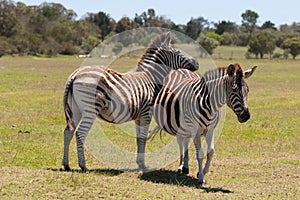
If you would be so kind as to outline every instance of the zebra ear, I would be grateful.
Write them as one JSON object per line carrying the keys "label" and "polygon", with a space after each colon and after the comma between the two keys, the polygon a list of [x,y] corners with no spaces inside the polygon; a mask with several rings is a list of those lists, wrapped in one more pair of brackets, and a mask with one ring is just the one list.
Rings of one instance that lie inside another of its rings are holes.
{"label": "zebra ear", "polygon": [[244,77],[245,79],[250,77],[254,72],[256,70],[257,66],[252,67],[254,68],[249,69],[244,72]]}
{"label": "zebra ear", "polygon": [[230,64],[227,69],[227,73],[229,76],[233,76],[235,72],[236,67],[234,66],[236,65]]}
{"label": "zebra ear", "polygon": [[172,36],[170,32],[167,32],[166,35],[164,43],[167,45],[172,45],[173,44],[173,40]]}

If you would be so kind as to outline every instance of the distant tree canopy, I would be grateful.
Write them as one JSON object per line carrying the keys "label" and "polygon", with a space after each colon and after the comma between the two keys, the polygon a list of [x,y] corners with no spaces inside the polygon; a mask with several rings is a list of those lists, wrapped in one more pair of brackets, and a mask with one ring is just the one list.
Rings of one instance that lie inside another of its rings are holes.
{"label": "distant tree canopy", "polygon": [[191,19],[187,24],[185,29],[185,33],[190,37],[195,40],[196,40],[201,32],[205,29],[208,24],[208,21],[202,17],[200,17],[195,19],[191,18]]}
{"label": "distant tree canopy", "polygon": [[234,22],[226,21],[222,21],[214,24],[215,28],[215,33],[220,34],[218,35],[222,35],[225,31],[226,32],[232,33],[236,31],[237,27],[237,26]]}
{"label": "distant tree canopy", "polygon": [[215,37],[216,35],[211,32],[209,32],[205,34],[205,33],[199,35],[198,39],[197,37],[197,42],[200,44],[202,48],[206,50],[206,51],[207,52],[203,51],[204,50],[200,49],[201,54],[200,57],[202,57],[206,56],[206,52],[209,54],[209,55],[213,54],[213,50],[220,44],[218,40],[219,39]]}
{"label": "distant tree canopy", "polygon": [[249,47],[248,51],[251,53],[255,54],[255,55],[257,59],[259,54],[261,59],[263,58],[265,54],[269,54],[271,55],[275,49],[276,45],[275,44],[275,40],[271,33],[270,33],[266,31],[263,31],[257,34],[252,37],[249,43]]}
{"label": "distant tree canopy", "polygon": [[294,60],[298,54],[299,56],[300,52],[300,38],[298,37],[294,37],[296,38],[290,38],[285,40],[281,46],[284,49],[288,50],[288,51],[292,56]]}
{"label": "distant tree canopy", "polygon": [[103,41],[108,34],[112,31],[114,27],[113,28],[115,21],[111,18],[110,18],[109,14],[107,14],[103,12],[99,12],[95,14],[90,12],[86,18],[87,21],[92,23],[99,27],[99,28],[101,31],[101,40]]}
{"label": "distant tree canopy", "polygon": [[0,2],[0,39],[1,49],[7,54],[45,54],[49,55],[66,54],[78,54],[83,43],[84,39],[92,36],[98,39],[99,32],[100,32],[98,28],[90,23],[81,20],[77,22],[75,19],[77,15],[73,10],[66,9],[63,5],[55,3],[44,3],[38,6],[27,6],[23,3],[19,2],[16,5],[14,2],[5,0]]}
{"label": "distant tree canopy", "polygon": [[248,44],[251,39],[252,36],[255,28],[256,26],[257,20],[259,17],[258,13],[254,12],[256,11],[247,10],[241,15],[242,19],[242,25],[245,29],[248,34],[247,43]]}
{"label": "distant tree canopy", "polygon": [[264,22],[264,24],[259,28],[262,29],[270,29],[277,30],[277,27],[276,29],[275,24],[270,21],[268,21]]}
{"label": "distant tree canopy", "polygon": [[[250,52],[258,56],[262,57],[266,54],[272,54],[274,45],[283,48],[295,58],[298,54],[298,44],[296,38],[300,38],[300,23],[295,21],[292,25],[284,24],[277,27],[270,21],[266,21],[260,26],[257,25],[259,15],[255,11],[247,10],[241,15],[242,21],[242,26],[230,21],[210,22],[202,16],[192,18],[185,24],[176,24],[169,19],[157,14],[152,7],[132,18],[126,16],[116,21],[107,13],[100,11],[96,13],[88,13],[79,20],[75,11],[65,8],[61,3],[43,3],[39,5],[29,6],[21,2],[16,3],[11,0],[2,0],[0,3],[0,56],[6,54],[33,55],[42,54],[49,55],[68,54],[70,55],[82,53],[88,53],[105,39],[115,34],[135,28],[144,27],[161,27],[175,30],[183,33],[196,40],[211,54],[216,46],[223,45],[248,46]],[[115,54],[118,54],[121,48],[131,45],[133,38],[126,36],[114,48]],[[148,36],[139,40],[141,45],[147,45],[151,38],[149,34]]]}

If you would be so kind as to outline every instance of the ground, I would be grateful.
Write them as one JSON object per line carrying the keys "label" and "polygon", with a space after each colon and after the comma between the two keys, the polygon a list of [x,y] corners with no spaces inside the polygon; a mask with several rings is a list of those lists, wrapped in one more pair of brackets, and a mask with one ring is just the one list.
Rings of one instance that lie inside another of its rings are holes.
{"label": "ground", "polygon": [[[124,172],[108,168],[87,152],[87,166],[90,170],[86,173],[81,173],[77,164],[75,140],[72,141],[70,149],[70,166],[74,169],[70,172],[61,171],[61,162],[63,150],[63,130],[65,126],[62,104],[62,98],[65,82],[70,73],[82,63],[83,59],[72,57],[42,58],[30,57],[1,57],[0,62],[0,107],[1,113],[0,122],[0,199],[76,199],[80,198],[129,199],[257,199],[300,199],[300,150],[299,146],[300,138],[300,87],[299,83],[300,71],[300,60],[265,60],[244,59],[240,49],[235,49],[233,56],[219,53],[213,58],[217,66],[224,66],[234,62],[239,62],[245,70],[257,64],[258,68],[251,78],[247,80],[250,90],[248,102],[251,113],[251,118],[246,124],[239,124],[231,110],[227,109],[223,130],[215,146],[215,156],[212,161],[211,172],[205,176],[207,183],[204,188],[196,188],[196,182],[197,167],[193,146],[191,146],[190,175],[186,176],[177,174],[177,162],[172,163],[163,169],[144,174],[137,172]],[[157,136],[148,146],[152,148],[163,143]],[[120,64],[127,66],[133,62],[124,60]],[[162,140],[166,141],[171,136],[163,135]],[[120,135],[116,134],[116,144],[120,139]],[[134,150],[135,146],[128,144],[130,149]],[[231,52],[233,47],[228,47],[227,52]],[[114,127],[106,126],[114,132]],[[226,51],[222,48],[219,52]]]}

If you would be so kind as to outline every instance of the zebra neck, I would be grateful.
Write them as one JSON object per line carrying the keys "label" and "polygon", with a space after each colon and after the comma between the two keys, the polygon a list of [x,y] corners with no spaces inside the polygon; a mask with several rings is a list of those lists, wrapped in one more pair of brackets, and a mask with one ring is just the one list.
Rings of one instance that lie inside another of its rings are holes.
{"label": "zebra neck", "polygon": [[206,87],[208,91],[209,97],[207,100],[210,102],[211,112],[213,114],[214,114],[219,111],[219,110],[226,102],[226,91],[224,85],[224,78],[225,78],[224,76],[213,80],[210,80],[206,82]]}
{"label": "zebra neck", "polygon": [[164,78],[168,75],[171,70],[170,67],[169,67],[162,63],[153,62],[152,60],[144,59],[143,62],[140,62],[138,67],[136,71],[139,72],[144,72],[147,77],[154,83],[157,84],[162,85],[163,81]]}

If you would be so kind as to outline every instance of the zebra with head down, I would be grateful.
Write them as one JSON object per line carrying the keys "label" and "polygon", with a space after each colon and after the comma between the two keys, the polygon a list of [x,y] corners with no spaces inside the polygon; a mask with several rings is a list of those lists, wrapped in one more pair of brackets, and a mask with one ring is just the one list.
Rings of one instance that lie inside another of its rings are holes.
{"label": "zebra with head down", "polygon": [[[176,136],[180,151],[180,165],[177,171],[187,174],[189,173],[188,164],[189,157],[188,154],[188,146],[190,138],[193,138],[196,149],[196,153],[198,164],[198,184],[204,185],[204,176],[209,170],[210,165],[214,152],[214,130],[219,120],[221,107],[226,104],[232,109],[237,116],[239,122],[246,122],[250,117],[250,113],[246,102],[249,88],[244,80],[252,75],[256,67],[246,71],[243,71],[239,64],[232,64],[227,67],[214,69],[207,72],[202,76],[196,74],[190,71],[182,69],[176,70],[165,78],[163,86],[155,101],[153,114],[158,126],[155,130],[163,129],[169,133]],[[207,160],[203,169],[202,164],[204,153],[201,144],[201,135],[204,135],[207,143]]]}
{"label": "zebra with head down", "polygon": [[84,154],[84,141],[94,121],[97,116],[106,121],[112,123],[123,123],[131,120],[135,120],[137,143],[137,163],[140,170],[146,170],[144,159],[145,148],[148,130],[152,115],[152,107],[158,93],[162,86],[163,80],[172,69],[177,69],[182,68],[190,70],[197,70],[199,66],[196,60],[195,60],[184,52],[174,46],[174,40],[169,32],[158,37],[152,41],[141,58],[135,71],[124,73],[119,73],[111,69],[97,66],[93,67],[85,67],[79,68],[72,73],[67,81],[64,94],[64,108],[67,125],[64,132],[64,153],[62,163],[66,171],[70,169],[68,155],[70,142],[75,131],[77,145],[78,161],[80,167],[84,172],[86,169],[86,164]]}

